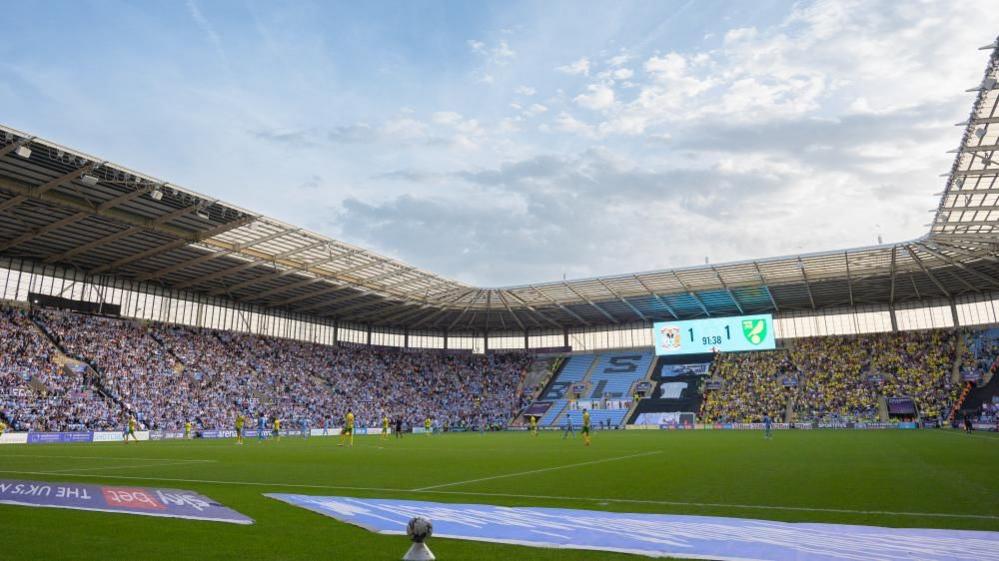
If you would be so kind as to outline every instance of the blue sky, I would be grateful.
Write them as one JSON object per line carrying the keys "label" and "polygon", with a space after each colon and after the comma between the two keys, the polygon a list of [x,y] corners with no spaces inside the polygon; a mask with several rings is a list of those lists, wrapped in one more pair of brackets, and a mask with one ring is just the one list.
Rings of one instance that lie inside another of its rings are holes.
{"label": "blue sky", "polygon": [[865,1],[809,2],[318,2],[210,1],[134,2],[81,0],[10,4],[2,13],[6,39],[0,45],[0,121],[235,204],[366,247],[459,280],[493,286],[625,272],[856,246],[922,235],[960,131],[953,124],[966,118],[973,97],[963,91],[980,81],[987,53],[975,49],[996,39],[999,15],[974,3]]}

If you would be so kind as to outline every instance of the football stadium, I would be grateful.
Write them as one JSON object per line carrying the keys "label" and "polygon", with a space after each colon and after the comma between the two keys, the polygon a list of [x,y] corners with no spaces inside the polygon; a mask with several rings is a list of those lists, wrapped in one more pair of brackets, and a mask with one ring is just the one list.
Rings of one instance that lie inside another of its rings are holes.
{"label": "football stadium", "polygon": [[[980,83],[946,86],[967,93],[971,111],[931,133],[957,145],[950,169],[940,169],[938,205],[924,234],[914,239],[772,257],[748,255],[742,260],[496,287],[461,281],[214,197],[210,185],[196,191],[12,126],[0,128],[0,559],[260,559],[620,560],[647,557],[728,560],[999,560],[999,160],[999,39],[966,56],[985,64]],[[135,130],[130,143],[155,142],[155,131]]]}

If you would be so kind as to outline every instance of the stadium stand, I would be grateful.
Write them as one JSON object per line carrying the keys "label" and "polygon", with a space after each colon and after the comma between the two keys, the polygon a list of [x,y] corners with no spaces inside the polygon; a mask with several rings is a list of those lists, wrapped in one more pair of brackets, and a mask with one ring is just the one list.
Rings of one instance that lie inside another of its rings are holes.
{"label": "stadium stand", "polygon": [[958,333],[947,330],[927,330],[862,336],[811,338],[794,341],[787,350],[719,355],[712,368],[712,375],[722,379],[722,389],[707,392],[702,416],[709,421],[747,422],[759,420],[765,412],[778,419],[785,417],[788,401],[793,397],[795,420],[853,419],[870,420],[878,417],[879,401],[882,397],[905,397],[912,400],[920,416],[934,419],[947,413],[958,396],[960,385],[954,381],[954,371],[959,355]]}
{"label": "stadium stand", "polygon": [[[0,414],[18,429],[51,430],[120,428],[129,414],[135,414],[145,428],[178,429],[190,420],[198,429],[228,427],[239,412],[311,423],[337,422],[350,407],[362,426],[375,426],[385,413],[414,426],[430,415],[439,425],[466,427],[508,423],[537,394],[536,403],[551,403],[540,420],[541,426],[558,426],[568,419],[578,426],[582,411],[575,398],[590,409],[594,424],[620,425],[625,419],[636,382],[646,379],[654,358],[650,350],[568,356],[540,394],[535,386],[558,359],[533,359],[521,353],[475,354],[351,345],[332,346],[233,332],[208,330],[45,309],[0,308]],[[776,351],[716,355],[707,377],[702,363],[697,372],[673,372],[692,365],[656,365],[652,379],[657,385],[646,405],[664,399],[683,409],[697,406],[701,381],[706,377],[721,386],[705,392],[700,417],[707,422],[756,421],[765,413],[787,420],[869,420],[884,416],[884,398],[910,399],[918,416],[935,419],[966,403],[963,412],[990,420],[995,417],[995,370],[999,348],[999,328],[967,332],[934,330],[792,340]],[[660,369],[668,367],[671,381],[682,380],[686,385],[678,395],[658,395],[671,388]],[[974,392],[962,392],[960,378],[975,376]],[[81,361],[70,365],[66,356]]]}
{"label": "stadium stand", "polygon": [[655,364],[650,382],[651,392],[637,403],[630,423],[642,425],[692,425],[702,408],[704,379],[709,375],[711,364],[714,356],[709,354],[677,357],[660,357]]}
{"label": "stadium stand", "polygon": [[591,354],[573,355],[566,360],[561,369],[543,392],[538,401],[554,403],[539,421],[539,426],[549,426],[554,425],[568,404],[573,384],[582,382],[593,365],[596,357]]}
{"label": "stadium stand", "polygon": [[[239,333],[206,330],[48,310],[35,310],[32,317],[51,339],[35,328],[27,312],[3,307],[0,331],[3,348],[0,371],[5,391],[0,409],[17,429],[56,430],[121,427],[127,415],[133,412],[144,428],[177,429],[189,420],[198,428],[229,428],[237,413],[308,422],[339,421],[349,408],[354,411],[360,426],[376,426],[382,415],[402,418],[411,426],[430,416],[440,426],[467,427],[506,423],[521,406],[516,393],[532,359],[522,353],[478,355],[349,346],[336,347]],[[92,367],[97,379],[85,380],[85,367],[78,372],[58,366],[50,357],[60,354],[57,345],[67,354]]]}
{"label": "stadium stand", "polygon": [[789,393],[782,381],[785,375],[794,371],[786,351],[766,351],[747,353],[722,353],[715,360],[711,369],[712,378],[721,379],[722,389],[706,392],[701,416],[708,422],[740,422],[756,420],[768,413],[774,418],[783,418]]}
{"label": "stadium stand", "polygon": [[[630,404],[632,389],[635,383],[646,376],[654,357],[652,351],[601,354],[588,379],[588,391],[582,396],[592,404],[590,410],[592,423],[598,426],[606,423],[614,427],[620,426],[629,410],[628,406],[618,407],[611,406],[625,401]],[[576,426],[580,426],[582,422],[582,407],[571,407],[566,413],[566,418]]]}
{"label": "stadium stand", "polygon": [[961,377],[966,387],[953,411],[950,421],[962,422],[965,416],[982,425],[995,426],[999,415],[999,376],[994,375],[999,367],[999,328],[994,327],[986,329],[969,332],[965,340],[967,350],[966,357],[961,366]]}
{"label": "stadium stand", "polygon": [[84,376],[84,371],[59,365],[55,359],[58,351],[44,335],[36,329],[24,310],[5,307],[0,310],[0,390],[0,411],[16,430],[79,430],[91,428],[106,429],[118,425],[118,406],[90,385]]}

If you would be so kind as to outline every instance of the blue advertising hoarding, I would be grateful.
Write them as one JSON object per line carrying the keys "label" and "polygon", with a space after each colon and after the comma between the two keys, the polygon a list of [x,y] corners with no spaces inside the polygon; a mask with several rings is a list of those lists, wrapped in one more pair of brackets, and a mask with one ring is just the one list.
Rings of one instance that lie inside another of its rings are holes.
{"label": "blue advertising hoarding", "polygon": [[776,348],[772,314],[761,314],[748,316],[739,316],[698,320],[657,322],[653,327],[653,336],[657,355],[677,355],[722,352],[771,350]]}

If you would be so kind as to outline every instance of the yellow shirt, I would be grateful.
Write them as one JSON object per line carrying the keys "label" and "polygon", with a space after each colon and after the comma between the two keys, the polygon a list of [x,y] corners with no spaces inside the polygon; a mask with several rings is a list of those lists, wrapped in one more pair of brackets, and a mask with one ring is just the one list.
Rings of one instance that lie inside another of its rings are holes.
{"label": "yellow shirt", "polygon": [[530,419],[530,424],[532,427],[537,425],[537,420],[535,416],[531,416]]}
{"label": "yellow shirt", "polygon": [[236,425],[237,429],[241,429],[244,425],[245,420],[243,416],[239,415],[236,420]]}
{"label": "yellow shirt", "polygon": [[589,427],[590,425],[590,415],[588,411],[583,412],[583,426],[585,427]]}
{"label": "yellow shirt", "polygon": [[129,429],[131,430],[135,430],[136,426],[136,422],[134,419],[130,419],[129,422]]}
{"label": "yellow shirt", "polygon": [[191,423],[187,422],[184,426],[185,426],[185,430],[186,432],[190,432],[191,428]]}
{"label": "yellow shirt", "polygon": [[346,426],[349,428],[353,428],[354,424],[354,415],[352,412],[348,412],[346,416]]}
{"label": "yellow shirt", "polygon": [[428,417],[425,421],[425,428],[428,429],[431,427],[431,421]]}
{"label": "yellow shirt", "polygon": [[383,428],[386,428],[386,430],[389,426],[389,420],[387,417],[383,417]]}
{"label": "yellow shirt", "polygon": [[280,430],[281,422],[278,418],[274,422],[274,430]]}

